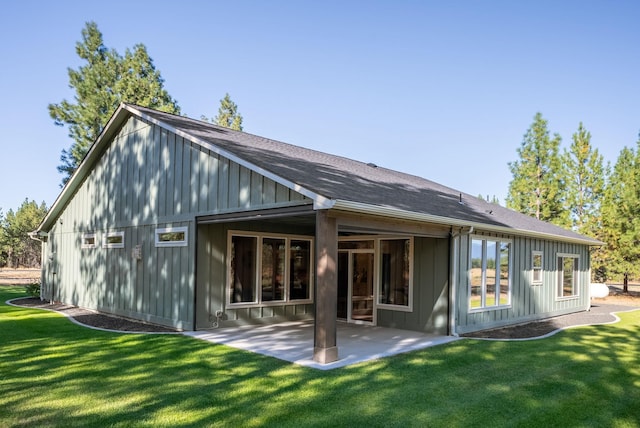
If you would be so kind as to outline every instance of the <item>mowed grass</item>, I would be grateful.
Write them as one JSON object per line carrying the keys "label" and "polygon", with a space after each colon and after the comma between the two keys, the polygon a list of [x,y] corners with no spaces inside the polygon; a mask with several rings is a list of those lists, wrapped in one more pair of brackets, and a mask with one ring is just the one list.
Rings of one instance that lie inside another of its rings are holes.
{"label": "mowed grass", "polygon": [[250,427],[254,426],[383,427],[391,426],[444,427],[636,427],[640,426],[640,311],[619,314],[623,321],[612,325],[574,328],[543,340],[520,342],[496,342],[465,339],[450,344],[329,371],[304,368],[270,358],[178,335],[111,334],[82,327],[53,312],[12,307],[4,304],[7,299],[24,296],[22,287],[0,287],[0,426],[69,427]]}

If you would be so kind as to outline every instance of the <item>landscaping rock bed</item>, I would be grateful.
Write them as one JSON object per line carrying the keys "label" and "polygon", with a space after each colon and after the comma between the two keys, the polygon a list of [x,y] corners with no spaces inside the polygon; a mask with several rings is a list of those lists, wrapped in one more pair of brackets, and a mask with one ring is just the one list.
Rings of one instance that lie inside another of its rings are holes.
{"label": "landscaping rock bed", "polygon": [[50,303],[33,297],[28,298],[14,299],[9,303],[16,306],[44,309],[55,311],[74,319],[77,323],[99,329],[114,331],[125,332],[156,333],[176,333],[177,330],[153,324],[143,322],[126,318],[99,313],[69,305],[58,303]]}
{"label": "landscaping rock bed", "polygon": [[528,339],[541,337],[565,328],[584,325],[591,325],[606,324],[614,322],[618,319],[613,313],[640,309],[640,308],[626,305],[593,303],[590,311],[584,311],[575,313],[527,323],[519,325],[476,332],[463,335],[465,337],[493,339]]}

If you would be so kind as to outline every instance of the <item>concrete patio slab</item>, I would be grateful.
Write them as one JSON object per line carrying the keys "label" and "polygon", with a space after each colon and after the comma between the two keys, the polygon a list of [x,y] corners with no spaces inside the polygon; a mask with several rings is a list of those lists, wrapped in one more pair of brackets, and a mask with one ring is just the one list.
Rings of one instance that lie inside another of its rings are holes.
{"label": "concrete patio slab", "polygon": [[459,339],[451,336],[440,336],[411,331],[338,322],[337,341],[339,360],[328,364],[321,364],[313,361],[314,326],[312,320],[303,322],[290,322],[261,326],[247,326],[201,331],[186,332],[183,334],[200,339],[270,356],[304,366],[325,370],[332,369],[450,342]]}

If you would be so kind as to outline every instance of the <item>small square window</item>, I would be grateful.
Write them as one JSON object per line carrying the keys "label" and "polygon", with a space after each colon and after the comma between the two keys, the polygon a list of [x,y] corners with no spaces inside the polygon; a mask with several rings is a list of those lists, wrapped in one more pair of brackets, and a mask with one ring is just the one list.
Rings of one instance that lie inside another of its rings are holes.
{"label": "small square window", "polygon": [[108,232],[105,237],[103,244],[103,248],[124,248],[124,231],[120,231],[118,232]]}
{"label": "small square window", "polygon": [[155,246],[158,247],[187,246],[188,244],[187,236],[188,228],[186,227],[175,227],[173,228],[168,228],[156,229],[155,236]]}
{"label": "small square window", "polygon": [[94,233],[86,233],[82,235],[82,243],[81,247],[84,249],[95,248],[96,246],[96,234]]}

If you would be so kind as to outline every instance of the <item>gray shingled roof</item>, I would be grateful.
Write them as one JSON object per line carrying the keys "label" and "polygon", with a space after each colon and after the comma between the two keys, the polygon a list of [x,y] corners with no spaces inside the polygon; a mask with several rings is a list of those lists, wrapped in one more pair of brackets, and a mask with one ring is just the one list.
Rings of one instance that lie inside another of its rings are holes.
{"label": "gray shingled roof", "polygon": [[217,147],[277,176],[294,183],[314,193],[335,201],[346,201],[381,208],[445,218],[477,225],[485,225],[489,228],[511,229],[518,234],[532,233],[555,236],[560,239],[583,242],[598,245],[598,241],[525,215],[420,177],[357,161],[245,133],[231,130],[185,117],[173,115],[137,106],[125,106],[198,141],[202,141]]}

